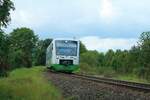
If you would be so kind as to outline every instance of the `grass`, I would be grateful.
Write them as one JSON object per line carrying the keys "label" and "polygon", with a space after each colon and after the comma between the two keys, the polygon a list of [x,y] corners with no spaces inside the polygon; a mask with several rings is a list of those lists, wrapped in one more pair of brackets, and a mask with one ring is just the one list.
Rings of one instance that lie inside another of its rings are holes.
{"label": "grass", "polygon": [[95,67],[89,66],[89,65],[85,63],[81,63],[80,66],[80,68],[78,72],[76,73],[81,73],[93,75],[100,75],[106,77],[112,77],[116,75],[115,71],[113,71],[111,67]]}
{"label": "grass", "polygon": [[80,67],[78,71],[75,72],[77,73],[90,74],[92,75],[97,74],[99,73],[96,67],[92,67],[90,66],[86,63],[80,63],[79,67],[80,65]]}
{"label": "grass", "polygon": [[94,75],[98,75],[103,77],[112,78],[120,80],[122,80],[134,82],[146,83],[150,83],[150,81],[147,80],[139,77],[135,74],[129,73],[131,74],[124,74],[115,72],[111,67],[92,67],[84,63],[81,63],[80,65],[80,69],[77,73],[87,74]]}
{"label": "grass", "polygon": [[27,68],[23,68],[17,69],[11,72],[9,76],[10,77],[5,78],[1,78],[0,81],[0,100],[61,100],[62,98],[61,94],[60,93],[51,83],[44,79],[42,72],[43,72],[44,68],[39,66],[40,67]]}
{"label": "grass", "polygon": [[141,78],[140,79],[137,75],[133,74],[127,74],[125,75],[116,75],[118,76],[113,78],[117,79],[122,80],[125,80],[133,82],[146,83],[150,83],[148,80]]}

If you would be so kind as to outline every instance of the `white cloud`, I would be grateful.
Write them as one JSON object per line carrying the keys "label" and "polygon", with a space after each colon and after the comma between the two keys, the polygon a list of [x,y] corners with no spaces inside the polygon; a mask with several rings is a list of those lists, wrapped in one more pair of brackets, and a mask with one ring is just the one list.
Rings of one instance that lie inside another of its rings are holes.
{"label": "white cloud", "polygon": [[117,12],[114,6],[113,5],[111,0],[102,0],[100,10],[100,18],[106,22],[109,23],[117,16]]}
{"label": "white cloud", "polygon": [[[32,11],[28,10],[23,10],[21,9],[17,10],[19,9],[15,10],[14,13],[13,11],[11,15],[12,19],[12,26],[17,27],[27,26],[28,27],[38,27],[42,25],[47,22],[47,21],[49,17],[49,16],[40,12],[36,12],[36,13]],[[43,16],[40,15],[44,14],[43,15]]]}
{"label": "white cloud", "polygon": [[86,36],[88,37],[84,37],[80,39],[87,48],[89,50],[96,50],[105,52],[109,49],[113,49],[114,50],[119,49],[123,50],[127,49],[126,50],[130,49],[133,45],[136,45],[137,39],[132,38],[128,39],[124,38],[102,38],[95,36]]}
{"label": "white cloud", "polygon": [[18,23],[25,24],[29,24],[33,18],[33,15],[28,12],[20,10],[19,11],[15,11],[17,12],[12,15],[12,20],[16,21]]}

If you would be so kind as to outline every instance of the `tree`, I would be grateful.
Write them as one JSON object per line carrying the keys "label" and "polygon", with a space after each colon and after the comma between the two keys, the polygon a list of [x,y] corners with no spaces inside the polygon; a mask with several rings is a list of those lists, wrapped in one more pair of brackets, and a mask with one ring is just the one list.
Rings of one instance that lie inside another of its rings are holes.
{"label": "tree", "polygon": [[102,67],[104,67],[104,60],[105,56],[104,53],[99,53],[98,62],[99,60],[99,65]]}
{"label": "tree", "polygon": [[133,70],[138,68],[142,66],[141,64],[141,60],[139,59],[141,59],[140,55],[142,54],[140,53],[141,51],[139,46],[133,46],[129,51],[129,56],[128,61],[129,59],[129,64],[130,68],[134,69]]}
{"label": "tree", "polygon": [[96,51],[88,51],[86,52],[81,54],[80,58],[80,62],[85,63],[86,63],[91,67],[98,67],[99,65],[99,53]]}
{"label": "tree", "polygon": [[32,60],[33,60],[32,58],[36,43],[38,38],[37,37],[31,29],[27,28],[18,28],[14,30],[12,31],[14,32],[10,33],[11,46],[10,44],[11,52],[10,56],[12,57],[12,60],[11,61],[13,66],[16,67],[31,67],[32,65]]}
{"label": "tree", "polygon": [[7,70],[9,65],[8,64],[8,56],[9,48],[8,47],[9,43],[8,38],[6,34],[4,32],[0,31],[0,76],[6,76],[7,75],[6,70]]}
{"label": "tree", "polygon": [[129,72],[130,71],[129,64],[129,59],[128,61],[129,57],[129,52],[126,50],[122,51],[120,50],[116,50],[115,54],[112,61],[112,66],[115,71],[119,73],[123,73],[122,74],[124,73],[125,74]]}
{"label": "tree", "polygon": [[7,74],[6,75],[6,71],[8,68],[8,54],[9,50],[8,45],[9,45],[8,43],[9,39],[8,41],[8,36],[2,31],[2,27],[6,27],[7,26],[9,21],[11,20],[10,15],[10,11],[15,9],[14,6],[13,2],[12,2],[9,0],[0,0],[0,76],[6,76]]}
{"label": "tree", "polygon": [[47,48],[50,44],[52,41],[52,39],[47,39],[43,40],[39,40],[37,45],[36,48],[34,59],[34,64],[37,65],[45,65],[46,61],[46,52]]}
{"label": "tree", "polygon": [[150,32],[143,32],[140,37],[139,45],[140,45],[142,55],[141,53],[141,55],[143,59],[142,60],[144,61],[142,61],[144,65],[145,66],[149,67],[148,66],[150,67],[150,59],[149,61],[150,55]]}
{"label": "tree", "polygon": [[87,50],[84,44],[80,41],[80,54],[85,53],[83,52],[87,52]]}
{"label": "tree", "polygon": [[9,0],[0,0],[0,31],[2,27],[6,27],[11,19],[10,16],[10,11],[15,9],[14,6],[13,2],[12,2]]}
{"label": "tree", "polygon": [[110,49],[106,52],[104,60],[105,64],[104,62],[105,66],[110,67],[112,62],[112,60],[114,56],[114,51],[111,49]]}
{"label": "tree", "polygon": [[150,59],[149,61],[150,57],[150,32],[143,32],[140,37],[139,44],[139,45],[141,52],[140,53],[140,57],[143,58],[139,60],[141,60],[141,64],[143,65],[143,71],[142,72],[145,78],[146,77],[148,79],[150,79]]}

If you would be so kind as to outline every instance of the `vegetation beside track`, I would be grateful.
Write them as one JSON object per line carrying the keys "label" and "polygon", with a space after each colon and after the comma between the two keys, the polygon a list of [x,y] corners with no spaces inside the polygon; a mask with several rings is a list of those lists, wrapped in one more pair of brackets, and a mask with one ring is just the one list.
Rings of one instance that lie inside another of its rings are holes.
{"label": "vegetation beside track", "polygon": [[81,63],[80,66],[80,68],[76,73],[91,75],[94,75],[104,77],[111,78],[115,79],[128,81],[135,82],[146,83],[150,83],[150,81],[146,79],[142,78],[140,78],[137,74],[131,73],[121,74],[123,73],[118,73],[110,67],[106,68],[108,67],[89,67],[91,66],[83,63]]}
{"label": "vegetation beside track", "polygon": [[60,100],[62,99],[61,96],[60,92],[49,82],[43,78],[43,76],[42,72],[44,71],[44,67],[39,66],[41,67],[24,68],[20,68],[12,71],[7,78],[0,78],[0,99],[3,100]]}

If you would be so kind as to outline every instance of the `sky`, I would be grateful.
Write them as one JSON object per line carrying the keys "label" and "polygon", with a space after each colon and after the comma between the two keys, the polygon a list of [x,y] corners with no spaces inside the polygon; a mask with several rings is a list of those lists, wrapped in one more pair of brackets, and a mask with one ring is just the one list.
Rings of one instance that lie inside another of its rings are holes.
{"label": "sky", "polygon": [[89,50],[96,50],[105,52],[109,49],[114,49],[112,50],[121,49],[121,50],[128,49],[132,48],[130,47],[136,44],[141,33],[145,31],[149,31],[150,29],[150,0],[13,0],[16,10],[11,12],[11,16],[12,20],[7,29],[4,30],[9,33],[14,29],[20,27],[27,27],[33,29],[36,34],[42,39],[49,38],[71,38],[75,37],[83,42]]}

